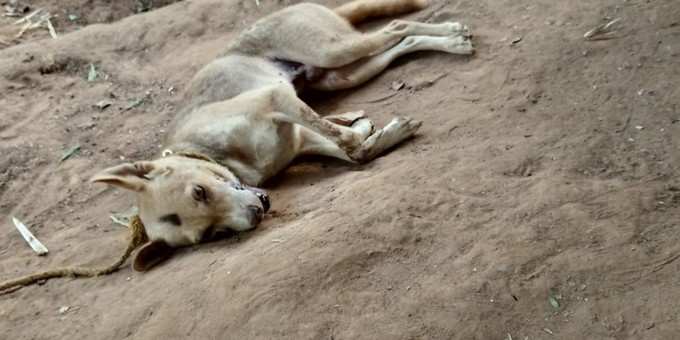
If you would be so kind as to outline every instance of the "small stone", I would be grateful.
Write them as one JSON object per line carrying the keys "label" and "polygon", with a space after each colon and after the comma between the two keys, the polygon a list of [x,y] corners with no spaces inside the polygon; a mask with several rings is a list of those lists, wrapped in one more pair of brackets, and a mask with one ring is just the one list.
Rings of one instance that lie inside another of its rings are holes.
{"label": "small stone", "polygon": [[643,130],[644,128],[645,127],[639,125],[635,127],[637,130]]}
{"label": "small stone", "polygon": [[61,314],[64,314],[70,310],[70,306],[64,306],[60,307],[58,311],[60,315]]}
{"label": "small stone", "polygon": [[405,87],[405,83],[402,81],[393,81],[391,84],[391,89],[395,91],[398,91]]}
{"label": "small stone", "polygon": [[101,111],[102,111],[111,105],[112,105],[112,102],[108,100],[102,100],[98,102],[97,102],[94,106],[100,110]]}

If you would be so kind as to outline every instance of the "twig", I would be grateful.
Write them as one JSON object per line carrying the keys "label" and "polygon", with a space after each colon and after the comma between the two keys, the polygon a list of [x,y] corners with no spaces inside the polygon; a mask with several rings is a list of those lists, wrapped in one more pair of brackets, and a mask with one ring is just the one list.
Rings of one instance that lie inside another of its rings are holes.
{"label": "twig", "polygon": [[621,20],[621,18],[616,18],[604,24],[602,24],[589,31],[584,34],[584,38],[587,40],[598,40],[609,39],[613,37],[611,36],[614,32],[610,31],[611,27],[615,24]]}
{"label": "twig", "polygon": [[[17,39],[21,37],[26,31],[36,28],[40,27],[44,21],[46,17],[41,17],[41,19],[36,22],[29,21],[24,25],[20,31],[15,37],[15,39]],[[49,16],[48,14],[47,19]]]}
{"label": "twig", "polygon": [[23,223],[16,218],[12,216],[12,220],[15,226],[25,240],[36,253],[40,256],[46,255],[48,253],[48,249],[33,235]]}
{"label": "twig", "polygon": [[445,77],[450,73],[447,72],[442,74],[441,74],[431,80],[427,80],[413,86],[413,90],[415,91],[419,91],[432,86]]}
{"label": "twig", "polygon": [[652,270],[651,273],[654,273],[659,271],[665,267],[666,266],[680,258],[680,254],[676,254],[656,264]]}
{"label": "twig", "polygon": [[44,9],[40,8],[30,14],[18,20],[13,24],[18,25],[24,22],[28,21]]}
{"label": "twig", "polygon": [[56,31],[53,26],[50,19],[48,17],[46,20],[47,27],[49,32],[53,39],[57,39],[58,37]]}

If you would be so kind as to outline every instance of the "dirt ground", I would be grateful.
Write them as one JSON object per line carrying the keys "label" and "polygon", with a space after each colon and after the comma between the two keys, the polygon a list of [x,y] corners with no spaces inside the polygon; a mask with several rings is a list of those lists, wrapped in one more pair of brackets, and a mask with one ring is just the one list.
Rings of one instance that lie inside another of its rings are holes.
{"label": "dirt ground", "polygon": [[[680,139],[680,70],[680,2],[673,0],[600,0],[578,1],[531,0],[434,0],[429,8],[406,18],[434,22],[457,20],[471,25],[478,54],[469,58],[427,52],[403,58],[379,78],[356,90],[309,98],[324,114],[364,109],[381,124],[394,115],[410,115],[425,122],[418,137],[369,164],[360,166],[319,158],[305,159],[270,183],[273,210],[256,231],[180,251],[174,258],[148,273],[135,273],[127,266],[111,276],[83,280],[58,279],[0,296],[0,337],[7,339],[157,339],[161,338],[240,339],[673,339],[680,331]],[[24,2],[62,15],[55,25],[60,37],[52,40],[46,30],[35,30],[0,51],[0,280],[67,264],[97,265],[110,262],[124,249],[126,230],[110,222],[109,213],[127,210],[134,203],[132,194],[87,182],[95,172],[123,161],[157,157],[166,127],[180,105],[187,80],[202,66],[219,54],[232,36],[259,17],[298,1],[190,0],[137,14],[136,1],[43,1]],[[11,224],[10,215],[22,219],[51,251],[47,257],[36,257]],[[610,40],[584,41],[583,33],[613,18],[622,18]],[[8,40],[16,19],[1,17],[0,38]],[[67,149],[81,148],[67,160],[60,161]],[[89,65],[94,66],[98,77],[88,82]],[[82,20],[64,20],[74,10]],[[104,100],[112,104],[102,110],[94,105]],[[393,82],[405,82],[405,87],[395,92]],[[319,1],[333,7],[341,1]]]}

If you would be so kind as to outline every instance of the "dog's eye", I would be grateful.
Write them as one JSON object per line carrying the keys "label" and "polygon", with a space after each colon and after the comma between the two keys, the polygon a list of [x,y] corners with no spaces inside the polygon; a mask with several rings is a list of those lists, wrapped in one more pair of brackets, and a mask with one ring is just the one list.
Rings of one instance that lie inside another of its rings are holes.
{"label": "dog's eye", "polygon": [[207,193],[206,189],[203,186],[199,185],[195,185],[192,191],[192,195],[195,200],[200,202],[204,202],[207,201]]}

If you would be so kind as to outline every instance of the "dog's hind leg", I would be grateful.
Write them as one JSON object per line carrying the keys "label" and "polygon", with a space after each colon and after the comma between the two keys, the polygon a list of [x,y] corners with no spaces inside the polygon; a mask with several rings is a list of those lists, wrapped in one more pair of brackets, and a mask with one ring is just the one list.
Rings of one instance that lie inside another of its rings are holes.
{"label": "dog's hind leg", "polygon": [[311,87],[318,90],[324,90],[328,91],[345,89],[360,85],[382,72],[389,64],[397,58],[405,54],[414,52],[427,50],[447,52],[453,54],[461,54],[465,55],[474,53],[474,49],[469,39],[463,36],[438,37],[426,36],[410,36],[405,38],[398,44],[386,51],[380,54],[362,59],[354,63],[344,67],[328,70],[324,73],[322,77],[308,84]]}
{"label": "dog's hind leg", "polygon": [[460,37],[466,38],[470,36],[468,27],[456,22],[432,24],[401,20],[394,20],[379,30],[363,34],[349,35],[340,38],[341,40],[322,46],[312,54],[304,56],[291,56],[291,60],[299,60],[308,65],[327,69],[331,69],[346,66],[363,58],[381,53],[398,44],[401,39],[410,36],[425,36]]}
{"label": "dog's hind leg", "polygon": [[342,5],[334,9],[335,13],[344,18],[353,24],[357,24],[372,18],[394,16],[405,13],[416,11],[425,8],[429,4],[429,0],[356,0]]}
{"label": "dog's hind leg", "polygon": [[400,20],[394,20],[387,25],[375,31],[364,33],[359,32],[348,22],[332,10],[315,4],[302,3],[273,14],[258,21],[249,29],[245,31],[231,44],[230,52],[251,55],[259,55],[272,59],[284,60],[302,64],[310,67],[330,69],[345,66],[365,57],[383,52],[398,43],[402,38],[412,35],[449,36],[451,35],[466,35],[467,27],[458,23],[431,24]]}

